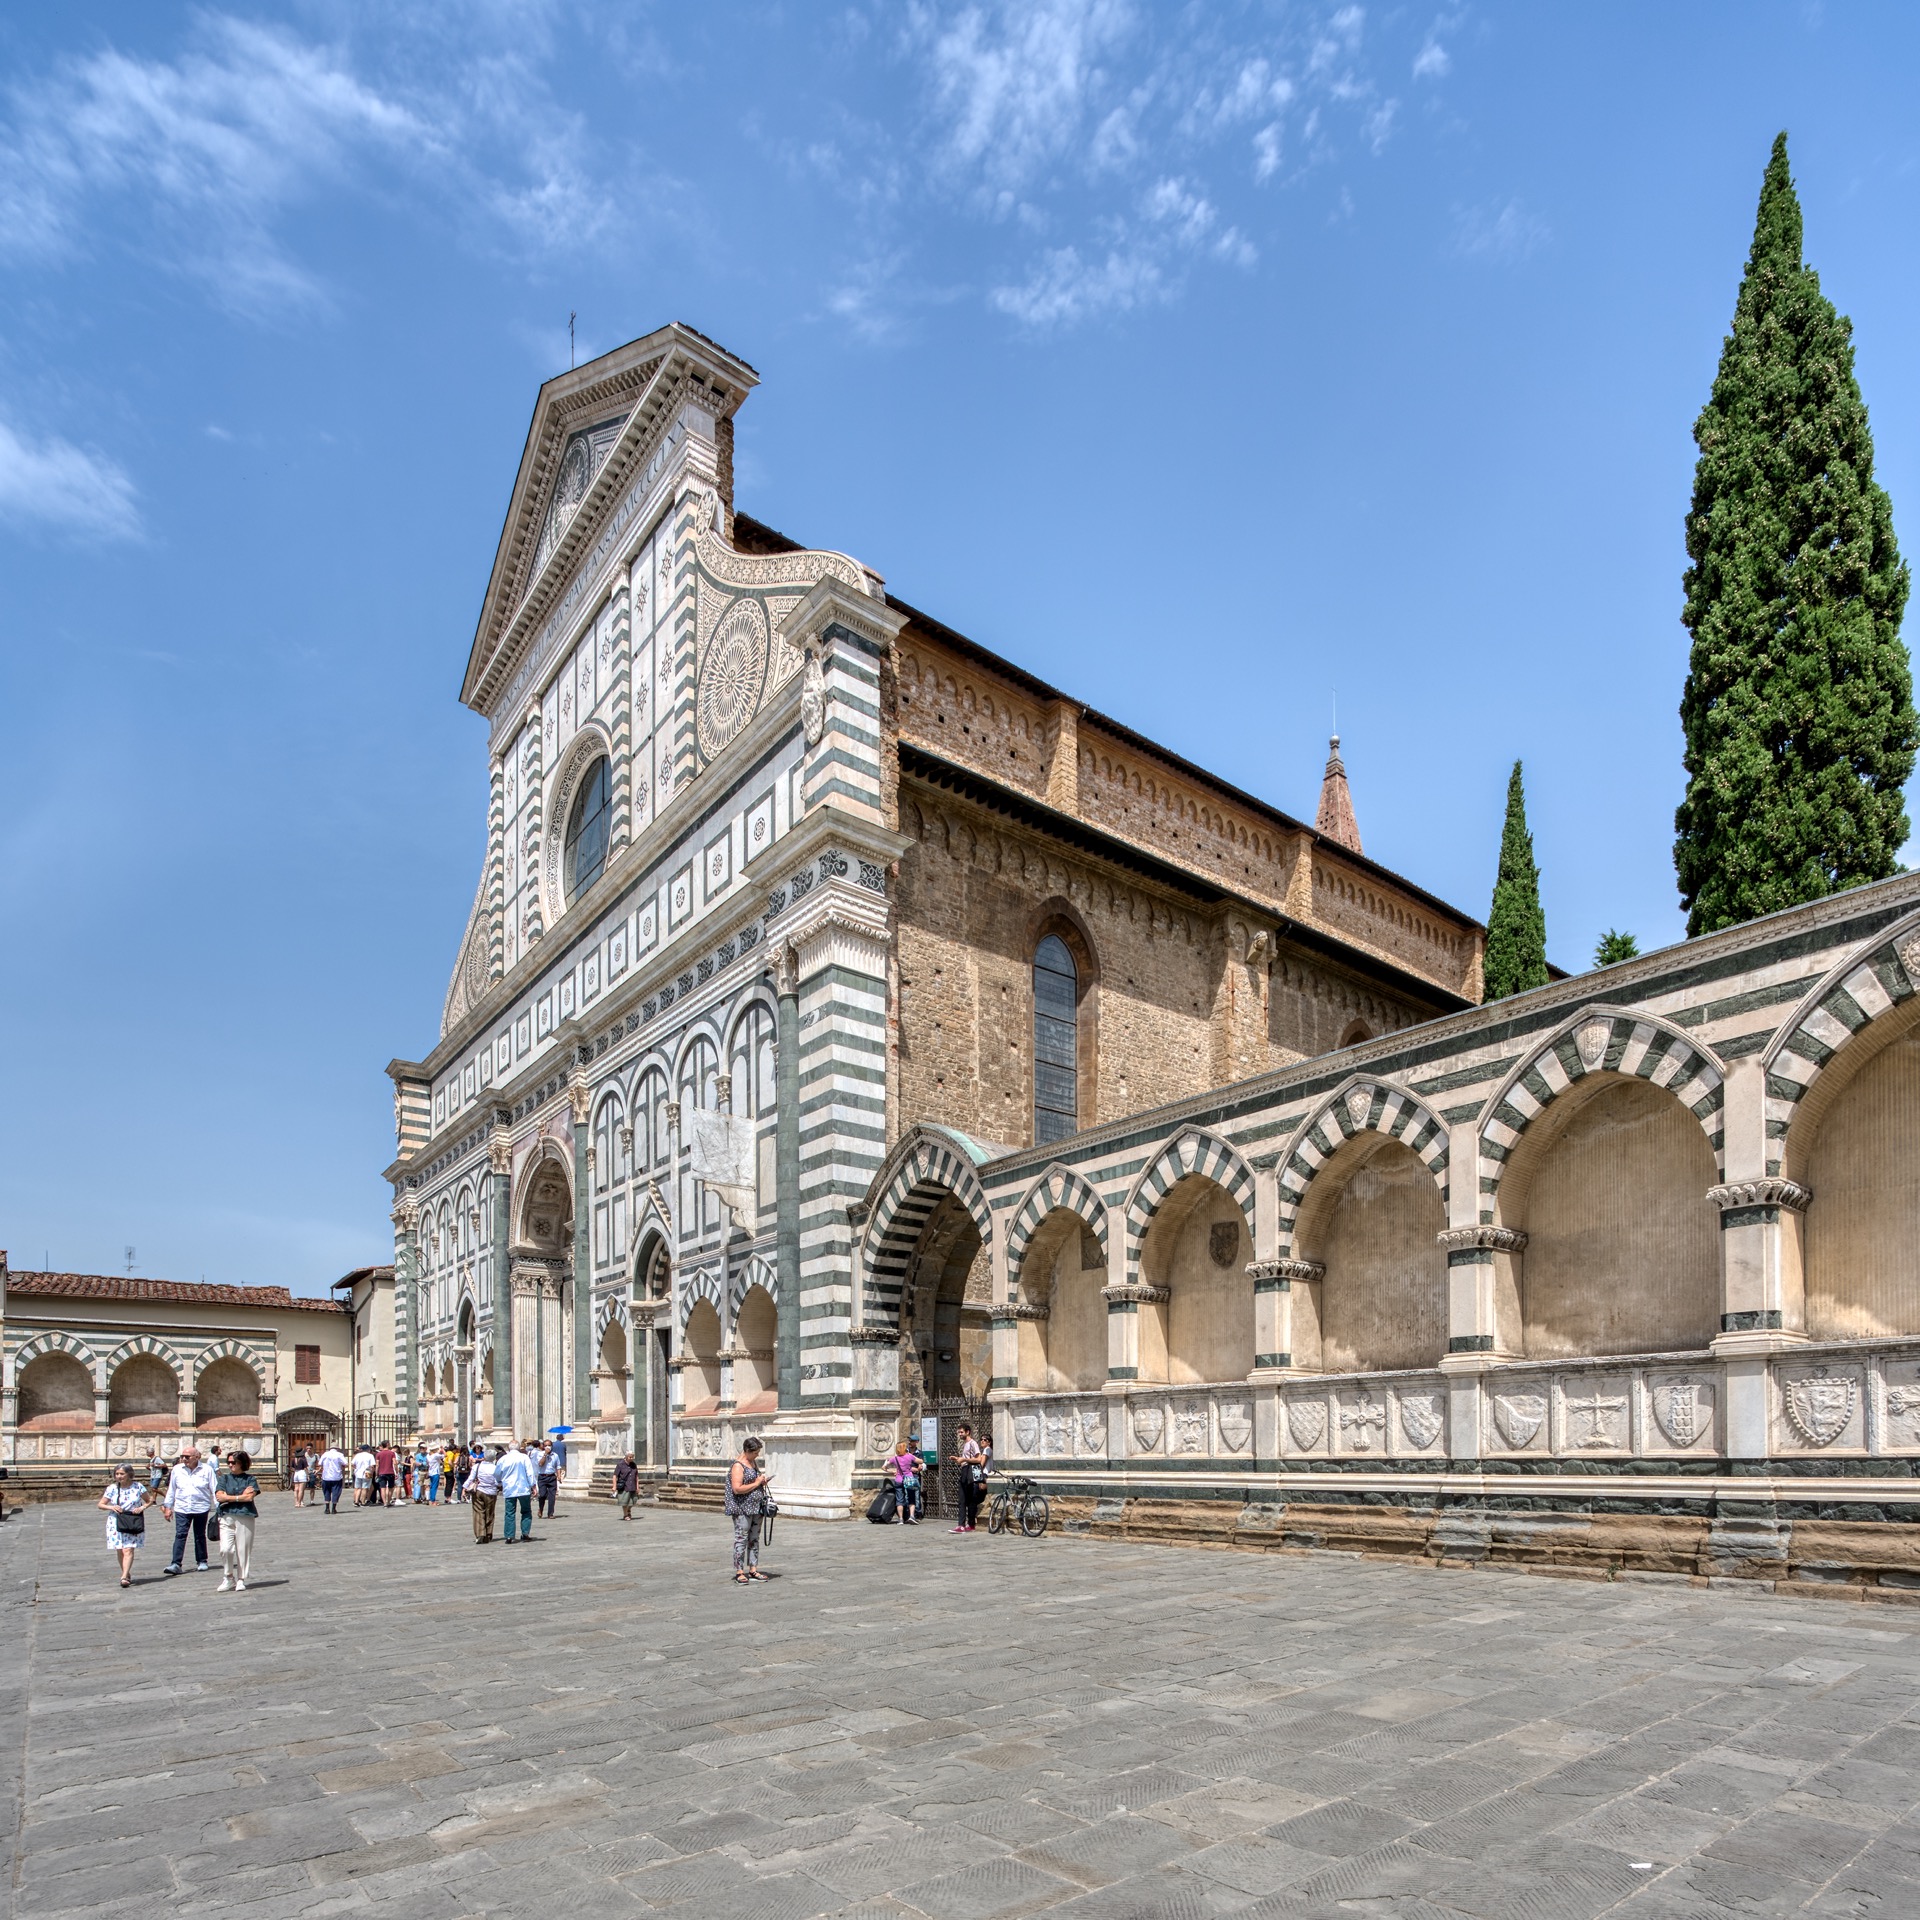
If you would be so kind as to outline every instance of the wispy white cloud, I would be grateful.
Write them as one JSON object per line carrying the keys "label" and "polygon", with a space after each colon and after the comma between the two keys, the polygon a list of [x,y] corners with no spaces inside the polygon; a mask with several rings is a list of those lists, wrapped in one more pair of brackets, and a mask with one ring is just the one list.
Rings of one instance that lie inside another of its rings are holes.
{"label": "wispy white cloud", "polygon": [[32,440],[0,420],[0,519],[21,528],[49,531],[89,541],[125,541],[140,538],[142,528],[133,484],[123,469],[112,460],[57,437]]}
{"label": "wispy white cloud", "polygon": [[[1251,188],[1299,184],[1318,171],[1338,199],[1342,161],[1385,152],[1401,130],[1400,101],[1382,75],[1405,74],[1447,18],[1426,36],[1396,13],[1377,29],[1360,4],[1307,5],[1266,17],[1187,9],[1172,13],[1122,0],[966,0],[955,8],[916,0],[898,46],[920,79],[928,113],[916,124],[922,168],[900,167],[899,218],[926,201],[944,199],[1010,234],[1035,233],[1037,252],[1008,259],[1009,241],[987,241],[989,305],[1028,327],[1059,327],[1176,298],[1201,262],[1251,266],[1273,202],[1248,199]],[[866,296],[843,303],[848,320],[871,330],[873,306]],[[895,232],[895,254],[912,253],[912,235]],[[896,263],[891,288],[901,290],[911,275]],[[1430,60],[1422,80],[1442,78]]]}
{"label": "wispy white cloud", "polygon": [[185,47],[169,56],[137,57],[109,47],[12,83],[0,99],[0,253],[46,261],[93,254],[119,244],[200,282],[220,307],[257,319],[325,304],[328,288],[284,239],[287,215],[351,184],[377,196],[401,178],[468,224],[478,209],[497,241],[542,252],[575,248],[605,236],[614,203],[583,160],[585,127],[554,107],[529,46],[540,10],[515,8],[509,22],[482,6],[460,9],[458,20],[401,10],[377,16],[386,36],[374,61],[356,61],[351,43],[307,39],[288,27],[216,13],[194,15]]}
{"label": "wispy white cloud", "polygon": [[1455,250],[1467,257],[1506,261],[1524,259],[1552,238],[1549,224],[1528,210],[1518,199],[1455,210]]}
{"label": "wispy white cloud", "polygon": [[945,160],[977,174],[990,188],[1017,189],[1039,170],[1077,145],[1102,78],[1101,61],[1123,40],[1132,24],[1132,10],[1121,0],[1006,0],[991,9],[971,4],[943,24],[928,7],[915,8],[916,27],[927,43],[928,70],[946,123]]}

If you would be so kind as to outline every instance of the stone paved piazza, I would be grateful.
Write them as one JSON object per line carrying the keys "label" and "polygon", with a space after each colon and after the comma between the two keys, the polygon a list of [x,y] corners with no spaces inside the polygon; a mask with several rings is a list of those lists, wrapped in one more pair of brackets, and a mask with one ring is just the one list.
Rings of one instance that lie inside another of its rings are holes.
{"label": "stone paved piazza", "polygon": [[625,1527],[604,1507],[567,1511],[533,1551],[474,1548],[465,1510],[297,1515],[279,1493],[264,1505],[253,1591],[220,1596],[214,1574],[161,1581],[157,1542],[130,1594],[117,1589],[97,1514],[78,1505],[29,1509],[0,1527],[0,1813],[11,1914],[518,1915],[908,1916],[1301,1914],[1547,1920],[1603,1914],[1920,1914],[1920,1611],[1818,1600],[1274,1555],[780,1523],[764,1588],[730,1586],[724,1520],[651,1511]]}

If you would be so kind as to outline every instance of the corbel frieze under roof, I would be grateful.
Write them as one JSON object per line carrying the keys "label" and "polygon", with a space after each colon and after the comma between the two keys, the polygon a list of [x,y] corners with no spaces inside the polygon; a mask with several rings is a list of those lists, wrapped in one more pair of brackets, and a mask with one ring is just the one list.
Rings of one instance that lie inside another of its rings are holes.
{"label": "corbel frieze under roof", "polygon": [[697,397],[718,421],[730,417],[759,378],[753,368],[689,328],[676,322],[543,385],[536,405],[482,608],[460,698],[482,714],[491,712],[610,510],[682,400]]}

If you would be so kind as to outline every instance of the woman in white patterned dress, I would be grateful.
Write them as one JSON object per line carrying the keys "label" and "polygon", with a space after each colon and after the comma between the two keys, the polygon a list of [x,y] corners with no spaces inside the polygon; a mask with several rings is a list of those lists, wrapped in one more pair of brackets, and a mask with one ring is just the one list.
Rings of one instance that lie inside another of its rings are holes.
{"label": "woman in white patterned dress", "polygon": [[[144,1543],[144,1514],[147,1504],[147,1490],[136,1482],[131,1468],[123,1464],[115,1468],[112,1482],[104,1491],[97,1505],[108,1514],[106,1526],[107,1544],[118,1554],[121,1572],[120,1586],[130,1588],[134,1554]],[[128,1530],[128,1520],[134,1521],[135,1530]]]}

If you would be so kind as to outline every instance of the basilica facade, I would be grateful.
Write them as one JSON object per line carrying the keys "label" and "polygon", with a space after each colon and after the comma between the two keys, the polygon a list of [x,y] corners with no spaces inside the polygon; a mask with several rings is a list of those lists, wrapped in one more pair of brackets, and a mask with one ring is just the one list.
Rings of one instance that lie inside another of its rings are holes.
{"label": "basilica facade", "polygon": [[[1237,791],[898,599],[865,561],[791,540],[735,507],[734,423],[758,376],[728,351],[676,324],[547,383],[539,394],[459,696],[488,723],[487,851],[434,1047],[389,1067],[395,1101],[396,1390],[421,1431],[458,1437],[573,1429],[572,1478],[629,1449],[670,1489],[715,1482],[743,1422],[768,1435],[788,1511],[845,1515],[878,1440],[929,1405],[1001,1400],[1009,1278],[977,1172],[1122,1123],[1131,1112],[1410,1032],[1478,1002],[1482,928],[1365,855],[1336,749],[1313,825]],[[948,1169],[885,1202],[907,1150]],[[1074,1248],[1106,1244],[1091,1220]]]}

